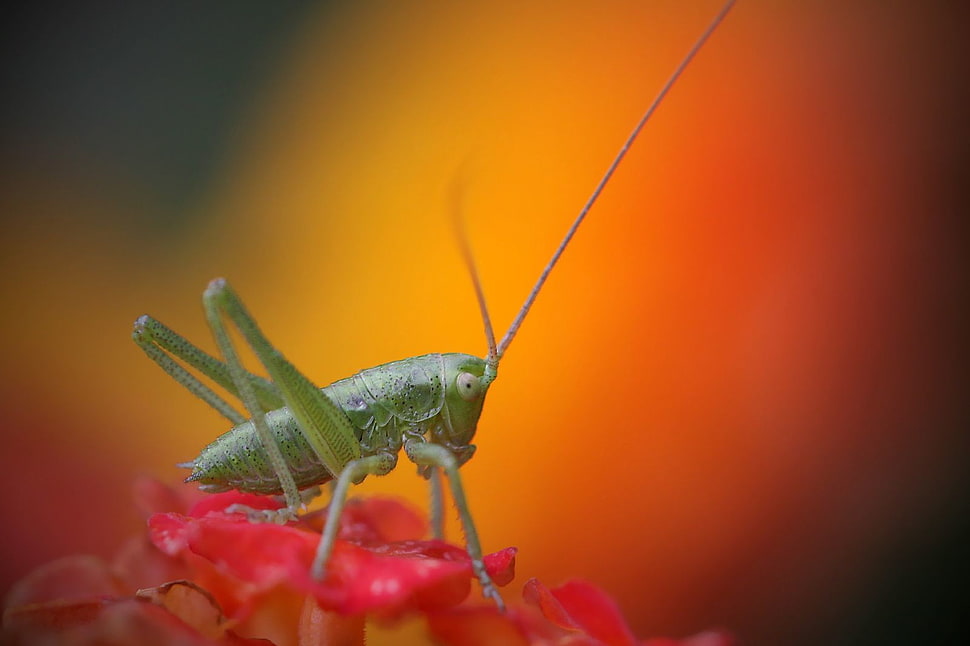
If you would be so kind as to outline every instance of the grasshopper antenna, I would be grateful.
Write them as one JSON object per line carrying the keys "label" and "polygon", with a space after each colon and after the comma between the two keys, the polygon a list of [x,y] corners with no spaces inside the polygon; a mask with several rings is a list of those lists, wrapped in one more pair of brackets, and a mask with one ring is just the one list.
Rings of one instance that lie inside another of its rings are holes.
{"label": "grasshopper antenna", "polygon": [[488,311],[483,289],[462,217],[462,190],[458,183],[454,182],[451,187],[451,208],[454,230],[459,243],[461,253],[473,283],[484,325],[488,347],[485,372],[482,378],[483,386],[496,379],[499,356],[493,329]]}
{"label": "grasshopper antenna", "polygon": [[[679,77],[735,4],[735,0],[728,0],[721,9],[675,70],[626,140],[611,164],[571,226],[550,260],[545,267],[513,322],[497,347],[496,363],[504,354],[529,311],[550,273],[580,225],[645,125]],[[484,301],[473,264],[466,258],[472,272],[490,339],[489,358],[494,350],[491,328],[484,306]],[[467,243],[463,243],[463,248],[467,249]]]}

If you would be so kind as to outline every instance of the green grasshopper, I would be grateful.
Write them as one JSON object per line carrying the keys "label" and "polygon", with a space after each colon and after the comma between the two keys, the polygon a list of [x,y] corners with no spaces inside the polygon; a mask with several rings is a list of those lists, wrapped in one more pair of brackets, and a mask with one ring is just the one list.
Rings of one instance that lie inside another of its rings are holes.
{"label": "green grasshopper", "polygon": [[[633,130],[547,264],[502,340],[496,344],[481,285],[465,237],[459,236],[479,304],[489,350],[485,359],[463,353],[431,354],[396,361],[365,370],[319,389],[269,342],[230,285],[222,278],[211,281],[203,295],[204,312],[224,361],[215,358],[147,314],[135,320],[133,338],[142,350],[174,379],[229,420],[234,426],[205,448],[195,460],[180,466],[193,470],[186,481],[199,483],[203,491],[219,492],[233,489],[260,494],[283,494],[286,506],[273,512],[248,511],[252,520],[283,522],[294,519],[304,503],[300,493],[318,494],[318,485],[335,480],[324,531],[312,566],[312,574],[318,581],[324,579],[350,484],[362,482],[368,475],[383,475],[395,468],[401,448],[431,484],[431,515],[434,534],[440,538],[443,532],[440,471],[446,475],[466,538],[467,551],[484,595],[503,608],[502,599],[484,568],[482,550],[460,480],[459,467],[476,452],[472,441],[488,389],[497,376],[498,365],[550,273],[636,137],[679,76],[735,3],[729,0],[687,54]],[[226,318],[234,324],[268,373],[269,379],[248,372],[240,361],[224,323]],[[251,417],[244,417],[185,367],[184,363],[202,373],[241,401]]]}

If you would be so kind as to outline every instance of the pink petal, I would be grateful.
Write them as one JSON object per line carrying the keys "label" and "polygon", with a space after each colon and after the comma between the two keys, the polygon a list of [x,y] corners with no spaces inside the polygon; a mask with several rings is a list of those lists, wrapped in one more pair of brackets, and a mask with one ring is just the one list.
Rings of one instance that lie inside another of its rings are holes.
{"label": "pink petal", "polygon": [[298,646],[329,646],[336,644],[343,646],[365,646],[365,615],[342,616],[334,612],[321,609],[313,597],[309,596],[304,601],[298,624]]}
{"label": "pink petal", "polygon": [[273,497],[240,492],[236,491],[231,491],[223,493],[212,494],[202,497],[189,507],[187,515],[196,518],[201,518],[213,512],[223,514],[227,508],[236,504],[245,506],[255,510],[275,510],[281,507],[280,501]]}
{"label": "pink petal", "polygon": [[159,586],[137,591],[136,598],[150,602],[165,609],[204,636],[213,639],[221,639],[225,633],[225,619],[219,606],[208,592],[191,581],[176,581]]}
{"label": "pink petal", "polygon": [[190,496],[193,500],[198,497],[195,493],[183,487],[176,489],[153,478],[141,477],[133,482],[132,494],[135,505],[139,512],[146,518],[157,512],[175,512],[184,513],[188,509]]}
{"label": "pink petal", "polygon": [[106,564],[99,558],[92,556],[70,556],[53,561],[39,567],[17,582],[6,595],[5,606],[10,607],[57,601],[89,600],[113,596],[122,592],[118,582]]}
{"label": "pink petal", "polygon": [[100,617],[108,601],[98,599],[89,599],[87,600],[59,601],[13,606],[8,607],[3,614],[3,628],[5,633],[22,636],[30,635],[35,637],[40,634],[61,632],[79,626],[90,624]]}
{"label": "pink petal", "polygon": [[733,637],[729,633],[722,631],[713,630],[703,632],[686,638],[680,639],[656,638],[643,641],[641,646],[732,646],[736,643]]}
{"label": "pink petal", "polygon": [[94,644],[137,644],[148,646],[178,644],[185,646],[207,646],[220,645],[243,646],[272,645],[263,640],[242,639],[231,632],[218,631],[206,637],[162,605],[135,598],[114,598],[108,599],[37,604],[9,609],[4,613],[4,635],[13,639],[12,643],[36,643],[87,646]]}
{"label": "pink petal", "polygon": [[504,615],[493,605],[473,607],[458,607],[430,614],[427,618],[429,631],[436,643],[448,644],[450,646],[486,646],[500,644],[504,646],[527,646],[534,641],[530,639],[527,632],[520,626],[516,616],[520,610],[516,608],[510,608]]}
{"label": "pink petal", "polygon": [[147,535],[140,535],[129,539],[122,545],[111,564],[111,570],[124,585],[124,590],[128,592],[157,585],[163,582],[189,578],[192,573],[182,559],[165,554],[152,544]]}

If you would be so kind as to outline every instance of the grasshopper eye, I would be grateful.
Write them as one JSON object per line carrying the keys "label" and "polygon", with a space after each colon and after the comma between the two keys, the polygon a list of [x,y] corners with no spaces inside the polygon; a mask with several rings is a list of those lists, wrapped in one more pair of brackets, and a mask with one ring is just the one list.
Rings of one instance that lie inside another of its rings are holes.
{"label": "grasshopper eye", "polygon": [[467,372],[461,372],[456,379],[456,383],[460,396],[467,401],[471,401],[479,397],[481,389],[479,377]]}

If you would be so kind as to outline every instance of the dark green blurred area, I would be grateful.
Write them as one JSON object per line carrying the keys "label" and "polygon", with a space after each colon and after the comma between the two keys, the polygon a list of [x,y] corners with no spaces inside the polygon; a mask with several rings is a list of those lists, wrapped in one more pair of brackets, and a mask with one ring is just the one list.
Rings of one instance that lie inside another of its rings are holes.
{"label": "dark green blurred area", "polygon": [[183,2],[86,2],[30,3],[5,11],[0,42],[0,83],[3,99],[0,103],[0,158],[6,181],[20,173],[61,177],[69,184],[103,180],[124,187],[148,208],[133,209],[126,221],[103,224],[152,231],[177,231],[184,222],[185,207],[199,197],[227,154],[226,145],[246,108],[257,100],[300,25],[310,13],[326,10],[327,4],[305,0],[245,1],[227,3]]}

